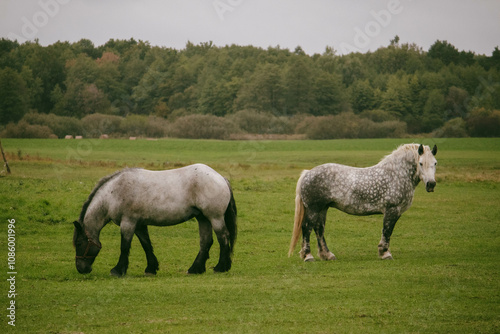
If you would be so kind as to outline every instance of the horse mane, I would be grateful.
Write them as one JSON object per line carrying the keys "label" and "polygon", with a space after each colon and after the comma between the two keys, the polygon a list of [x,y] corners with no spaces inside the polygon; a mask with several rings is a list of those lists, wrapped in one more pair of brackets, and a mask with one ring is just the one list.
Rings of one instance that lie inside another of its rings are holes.
{"label": "horse mane", "polygon": [[110,175],[104,177],[100,179],[84,203],[78,220],[80,224],[83,224],[83,221],[87,210],[95,195],[100,188],[109,181],[119,175],[131,169],[127,168],[118,171]]}
{"label": "horse mane", "polygon": [[[404,158],[407,161],[417,163],[419,154],[418,153],[419,144],[411,143],[413,144],[402,144],[391,153],[382,158],[382,160],[378,163],[382,165],[391,164]],[[428,147],[424,146],[424,150],[428,150]]]}

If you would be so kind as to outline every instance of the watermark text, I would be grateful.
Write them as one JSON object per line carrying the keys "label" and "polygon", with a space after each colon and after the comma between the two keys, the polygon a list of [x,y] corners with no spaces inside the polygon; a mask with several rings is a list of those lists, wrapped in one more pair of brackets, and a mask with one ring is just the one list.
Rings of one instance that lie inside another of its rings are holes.
{"label": "watermark text", "polygon": [[7,308],[7,313],[8,325],[15,326],[16,316],[16,298],[17,294],[16,289],[16,277],[17,273],[16,268],[16,240],[15,219],[8,219],[7,242],[7,279],[9,288],[7,294],[9,302]]}

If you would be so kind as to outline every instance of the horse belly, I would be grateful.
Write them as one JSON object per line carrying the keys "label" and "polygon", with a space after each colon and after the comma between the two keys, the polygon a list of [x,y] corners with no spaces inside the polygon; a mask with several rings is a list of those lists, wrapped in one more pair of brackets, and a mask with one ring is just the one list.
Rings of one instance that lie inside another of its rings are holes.
{"label": "horse belly", "polygon": [[157,205],[143,205],[139,206],[135,205],[122,209],[121,216],[135,221],[139,223],[143,223],[148,225],[165,226],[180,224],[198,215],[200,211],[193,207],[189,206],[175,207],[171,205],[158,203]]}
{"label": "horse belly", "polygon": [[370,184],[370,182],[361,185],[358,178],[354,176],[349,176],[337,180],[337,182],[333,183],[330,192],[330,200],[331,206],[349,214],[362,216],[367,215],[379,214],[383,212],[384,200],[384,189],[376,184]]}
{"label": "horse belly", "polygon": [[343,205],[335,203],[332,203],[332,207],[333,207],[348,214],[360,216],[364,216],[377,214],[381,214],[382,210],[378,205],[374,205],[370,203],[359,203],[355,205],[347,205],[343,204]]}

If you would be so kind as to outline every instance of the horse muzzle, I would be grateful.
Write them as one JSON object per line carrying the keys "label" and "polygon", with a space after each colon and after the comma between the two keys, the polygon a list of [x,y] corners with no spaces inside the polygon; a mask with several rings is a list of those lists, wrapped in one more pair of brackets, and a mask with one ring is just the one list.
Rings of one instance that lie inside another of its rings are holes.
{"label": "horse muzzle", "polygon": [[434,181],[430,181],[426,183],[426,191],[429,192],[434,192],[434,189],[436,185],[436,182]]}
{"label": "horse muzzle", "polygon": [[87,274],[91,272],[92,270],[92,266],[84,262],[85,261],[79,261],[77,258],[76,263],[76,267],[77,271],[81,274]]}

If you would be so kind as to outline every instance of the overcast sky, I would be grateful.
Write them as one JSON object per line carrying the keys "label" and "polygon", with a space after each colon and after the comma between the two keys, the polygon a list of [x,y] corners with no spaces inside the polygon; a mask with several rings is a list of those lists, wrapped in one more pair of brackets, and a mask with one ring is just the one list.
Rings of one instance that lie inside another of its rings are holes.
{"label": "overcast sky", "polygon": [[437,40],[446,40],[460,50],[472,51],[478,54],[490,55],[496,46],[500,46],[500,1],[495,0],[330,0],[105,0],[0,0],[0,37],[15,39],[21,42],[38,39],[43,46],[59,41],[75,42],[83,38],[90,39],[97,47],[110,39],[134,39],[148,41],[153,45],[183,49],[188,40],[195,44],[211,41],[218,46],[234,44],[259,46],[263,48],[280,46],[292,50],[299,45],[307,54],[324,53],[326,45],[332,47],[340,54],[356,51],[365,52],[387,45],[395,35],[399,35],[401,43],[414,43],[426,50]]}

